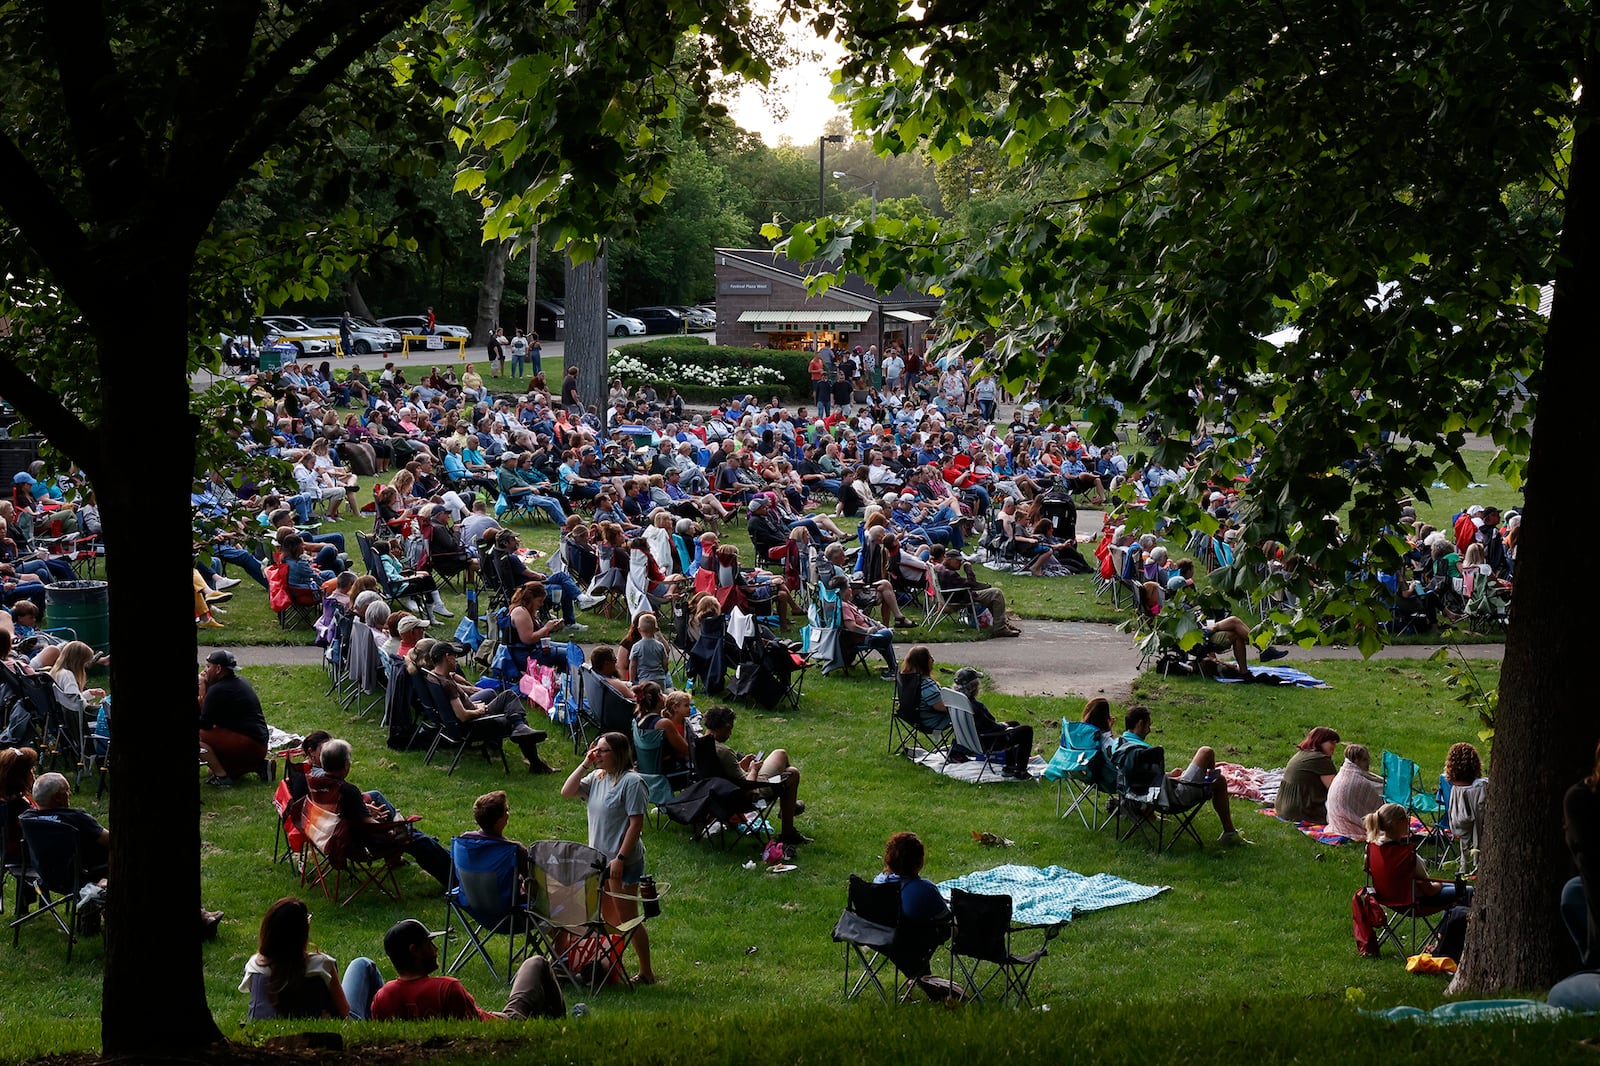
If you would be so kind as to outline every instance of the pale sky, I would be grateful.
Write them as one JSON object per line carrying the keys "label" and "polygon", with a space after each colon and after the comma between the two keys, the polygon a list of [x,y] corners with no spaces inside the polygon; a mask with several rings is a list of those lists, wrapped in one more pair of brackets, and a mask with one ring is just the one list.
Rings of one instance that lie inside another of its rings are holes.
{"label": "pale sky", "polygon": [[844,56],[843,48],[835,41],[817,39],[805,27],[790,23],[785,29],[796,50],[820,53],[821,59],[800,63],[775,75],[770,95],[779,99],[787,107],[788,115],[781,121],[773,117],[758,89],[746,86],[729,105],[731,116],[739,126],[759,134],[768,146],[775,146],[785,137],[797,145],[816,144],[825,124],[839,109],[828,96],[832,85],[829,75],[834,64]]}

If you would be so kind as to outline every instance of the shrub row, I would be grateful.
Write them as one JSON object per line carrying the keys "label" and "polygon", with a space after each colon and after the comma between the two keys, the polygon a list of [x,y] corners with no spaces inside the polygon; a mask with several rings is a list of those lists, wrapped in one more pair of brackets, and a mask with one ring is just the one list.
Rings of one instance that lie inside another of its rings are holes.
{"label": "shrub row", "polygon": [[[629,387],[649,382],[659,389],[667,385],[676,386],[687,399],[722,400],[736,392],[752,393],[763,399],[775,393],[789,399],[803,399],[810,396],[809,357],[805,354],[712,345],[699,338],[672,337],[617,347],[611,354],[611,367]],[[741,385],[736,382],[753,380],[747,372],[759,369],[767,371],[758,383]]]}

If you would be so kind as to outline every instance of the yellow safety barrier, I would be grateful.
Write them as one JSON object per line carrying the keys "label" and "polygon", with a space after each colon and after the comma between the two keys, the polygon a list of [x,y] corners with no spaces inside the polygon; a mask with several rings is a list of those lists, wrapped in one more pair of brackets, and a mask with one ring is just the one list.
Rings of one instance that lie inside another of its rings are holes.
{"label": "yellow safety barrier", "polygon": [[455,344],[458,348],[458,354],[462,361],[466,360],[465,352],[468,338],[451,336],[438,335],[402,334],[403,345],[400,353],[402,357],[408,358],[413,340],[421,343],[424,350],[443,350],[446,344]]}

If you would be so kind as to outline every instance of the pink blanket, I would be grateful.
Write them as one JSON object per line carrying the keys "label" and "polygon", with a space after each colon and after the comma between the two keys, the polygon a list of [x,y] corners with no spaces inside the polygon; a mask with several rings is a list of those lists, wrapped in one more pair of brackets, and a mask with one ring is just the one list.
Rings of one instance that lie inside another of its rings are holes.
{"label": "pink blanket", "polygon": [[1229,794],[1260,803],[1271,803],[1275,801],[1283,773],[1282,769],[1264,770],[1219,761],[1216,768],[1225,775],[1229,783]]}

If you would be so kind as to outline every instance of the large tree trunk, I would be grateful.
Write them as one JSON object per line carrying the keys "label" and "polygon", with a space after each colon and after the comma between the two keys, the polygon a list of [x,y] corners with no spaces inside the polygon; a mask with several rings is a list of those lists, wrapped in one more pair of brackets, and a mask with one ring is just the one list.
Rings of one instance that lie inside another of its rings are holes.
{"label": "large tree trunk", "polygon": [[371,311],[359,287],[359,273],[352,273],[345,286],[345,305],[355,318],[376,321],[376,317]]}
{"label": "large tree trunk", "polygon": [[496,327],[500,325],[500,313],[505,281],[506,268],[511,249],[511,242],[497,242],[485,245],[485,268],[479,291],[474,336],[477,344],[486,345]]}
{"label": "large tree trunk", "polygon": [[566,274],[564,368],[576,365],[579,369],[580,396],[585,407],[596,406],[605,419],[607,384],[606,312],[608,287],[606,250],[603,244],[595,257],[584,264],[574,263],[569,255],[566,260]]}
{"label": "large tree trunk", "polygon": [[1573,491],[1585,480],[1577,471],[1590,447],[1587,376],[1594,346],[1587,320],[1600,305],[1600,267],[1594,256],[1594,237],[1600,226],[1600,135],[1592,81],[1585,82],[1566,194],[1561,252],[1538,389],[1538,407],[1530,451],[1526,509],[1519,537],[1513,616],[1501,674],[1479,886],[1462,969],[1452,983],[1451,991],[1483,994],[1545,987],[1576,968],[1577,954],[1558,917],[1559,891],[1574,870],[1563,838],[1562,795],[1593,766],[1600,724],[1593,712],[1592,695],[1583,691],[1586,633],[1572,614],[1572,571],[1565,559],[1575,515]]}
{"label": "large tree trunk", "polygon": [[[122,306],[95,327],[104,400],[97,440],[82,461],[99,499],[114,588],[109,605],[115,721],[110,760],[110,863],[102,1010],[102,1041],[106,1055],[174,1055],[223,1039],[207,1007],[198,913],[201,905],[199,802],[193,758],[197,749],[196,656],[190,554],[168,534],[165,547],[151,550],[152,516],[187,516],[190,472],[194,469],[198,426],[189,409],[190,389],[184,370],[186,268],[165,277],[146,260],[130,262],[117,293]],[[153,477],[128,476],[127,443],[147,436],[151,425],[165,427],[161,473]],[[162,358],[127,360],[124,324],[132,315],[175,349]],[[158,960],[160,994],[152,999],[153,963]]]}

